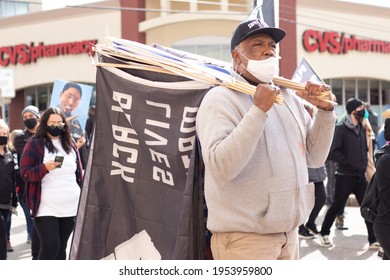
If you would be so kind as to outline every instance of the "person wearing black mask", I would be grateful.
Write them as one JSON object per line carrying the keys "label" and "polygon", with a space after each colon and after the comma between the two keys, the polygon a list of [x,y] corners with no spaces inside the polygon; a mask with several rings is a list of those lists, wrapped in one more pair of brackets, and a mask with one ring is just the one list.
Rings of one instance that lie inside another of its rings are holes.
{"label": "person wearing black mask", "polygon": [[[363,199],[368,183],[365,173],[367,169],[368,160],[367,153],[366,131],[363,125],[364,117],[366,113],[364,107],[364,103],[360,100],[353,98],[349,98],[346,104],[347,113],[343,121],[339,123],[336,127],[333,140],[328,159],[335,161],[337,163],[335,179],[335,188],[334,199],[331,205],[327,211],[323,222],[319,237],[320,245],[326,247],[331,247],[332,244],[329,238],[330,230],[337,215],[344,207],[351,193],[355,195],[357,201],[360,205]],[[380,246],[376,239],[373,229],[373,224],[365,221],[368,233],[369,249],[378,249]]]}
{"label": "person wearing black mask", "polygon": [[10,214],[10,207],[17,207],[17,202],[15,190],[15,164],[13,160],[13,156],[8,147],[9,133],[9,128],[3,119],[0,119],[0,260],[7,260],[7,255],[8,247],[7,245],[6,222]]}
{"label": "person wearing black mask", "polygon": [[63,113],[57,108],[48,108],[42,115],[40,124],[34,137],[30,138],[27,142],[21,158],[20,169],[22,177],[25,178],[27,193],[27,202],[32,212],[34,220],[34,226],[38,234],[40,242],[40,246],[38,260],[65,260],[67,243],[74,227],[74,219],[76,215],[80,194],[80,188],[82,181],[82,168],[79,153],[75,143],[71,137],[70,128]]}
{"label": "person wearing black mask", "polygon": [[26,128],[23,132],[15,137],[14,143],[13,143],[18,155],[19,160],[28,139],[33,136],[36,132],[39,122],[40,115],[39,110],[36,106],[30,105],[29,105],[23,109],[21,115],[23,121]]}
{"label": "person wearing black mask", "polygon": [[[40,114],[39,110],[36,106],[32,105],[28,105],[23,109],[21,113],[21,117],[23,121],[25,126],[25,130],[21,133],[17,134],[14,139],[13,143],[12,143],[16,151],[19,165],[20,165],[20,159],[24,148],[28,139],[35,135],[37,129],[39,125]],[[25,200],[25,182],[20,177],[19,180],[20,184],[18,194],[19,202],[24,212],[26,218],[27,232],[27,242],[31,243],[32,259],[37,259],[39,251],[39,241],[38,236],[34,229],[33,225],[33,221],[28,207]]]}

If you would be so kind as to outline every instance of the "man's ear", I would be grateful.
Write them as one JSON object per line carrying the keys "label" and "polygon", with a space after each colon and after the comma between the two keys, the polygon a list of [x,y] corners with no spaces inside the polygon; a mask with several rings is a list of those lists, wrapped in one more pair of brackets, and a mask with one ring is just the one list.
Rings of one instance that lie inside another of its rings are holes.
{"label": "man's ear", "polygon": [[238,51],[234,49],[231,54],[233,59],[234,60],[236,64],[240,64],[241,62],[241,58]]}

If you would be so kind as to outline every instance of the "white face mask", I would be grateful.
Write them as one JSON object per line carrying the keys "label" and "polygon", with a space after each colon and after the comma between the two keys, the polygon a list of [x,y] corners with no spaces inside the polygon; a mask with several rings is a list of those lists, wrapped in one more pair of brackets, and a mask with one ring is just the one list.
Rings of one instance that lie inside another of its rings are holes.
{"label": "white face mask", "polygon": [[278,68],[278,58],[274,57],[271,57],[267,59],[263,60],[254,60],[248,59],[245,55],[241,54],[248,60],[247,68],[246,66],[247,71],[260,81],[267,83],[271,82],[273,77],[277,74]]}

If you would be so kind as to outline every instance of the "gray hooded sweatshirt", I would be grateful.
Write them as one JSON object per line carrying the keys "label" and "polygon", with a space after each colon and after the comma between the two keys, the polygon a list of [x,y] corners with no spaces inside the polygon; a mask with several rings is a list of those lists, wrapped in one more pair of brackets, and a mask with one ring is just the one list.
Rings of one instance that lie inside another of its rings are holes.
{"label": "gray hooded sweatshirt", "polygon": [[308,181],[308,167],[316,168],[323,165],[328,154],[334,132],[336,113],[319,110],[314,120],[310,118],[301,101],[294,93],[283,89],[284,103],[275,105],[266,113],[254,105],[252,96],[219,86],[208,91],[201,104],[196,119],[197,134],[200,140],[205,168],[205,195],[208,212],[207,226],[211,232],[245,232],[266,234],[271,233],[288,232],[305,222],[314,204],[314,185]]}

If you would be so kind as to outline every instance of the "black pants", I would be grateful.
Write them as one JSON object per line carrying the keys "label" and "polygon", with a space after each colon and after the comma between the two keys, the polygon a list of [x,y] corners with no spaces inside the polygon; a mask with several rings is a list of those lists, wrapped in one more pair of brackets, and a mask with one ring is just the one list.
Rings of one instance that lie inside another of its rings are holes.
{"label": "black pants", "polygon": [[334,197],[335,183],[335,178],[336,164],[335,162],[331,160],[327,160],[325,163],[326,170],[327,176],[327,181],[326,188],[327,196],[326,203],[330,206],[333,201]]}
{"label": "black pants", "polygon": [[7,258],[7,245],[6,226],[6,222],[8,218],[9,213],[10,213],[9,209],[0,209],[0,260],[6,260]]}
{"label": "black pants", "polygon": [[390,254],[390,224],[380,223],[376,221],[375,220],[373,228],[375,233],[375,235],[378,241],[384,250],[384,253],[383,260],[389,260]]}
{"label": "black pants", "polygon": [[38,234],[35,225],[35,220],[33,219],[32,233],[31,240],[31,249],[32,259],[34,260],[38,260],[39,253],[40,247],[39,235]]}
{"label": "black pants", "polygon": [[[335,219],[338,214],[344,207],[351,193],[354,194],[360,206],[363,199],[365,191],[367,187],[367,181],[364,174],[358,177],[356,176],[347,176],[336,174],[335,187],[335,192],[334,199],[332,203],[325,216],[320,233],[322,235],[330,235],[330,230]],[[366,221],[362,218],[365,221],[368,233],[368,240],[370,244],[376,241],[375,235],[373,229],[373,224]]]}
{"label": "black pants", "polygon": [[324,205],[326,200],[326,196],[325,187],[323,182],[316,182],[314,183],[315,187],[315,203],[313,208],[308,219],[307,224],[315,225],[315,221],[319,214],[321,210]]}
{"label": "black pants", "polygon": [[73,230],[74,226],[74,217],[69,217],[61,218],[50,216],[42,216],[34,219],[36,230],[39,236],[40,243],[40,247],[38,259],[41,260],[66,260],[66,249],[68,240]]}

